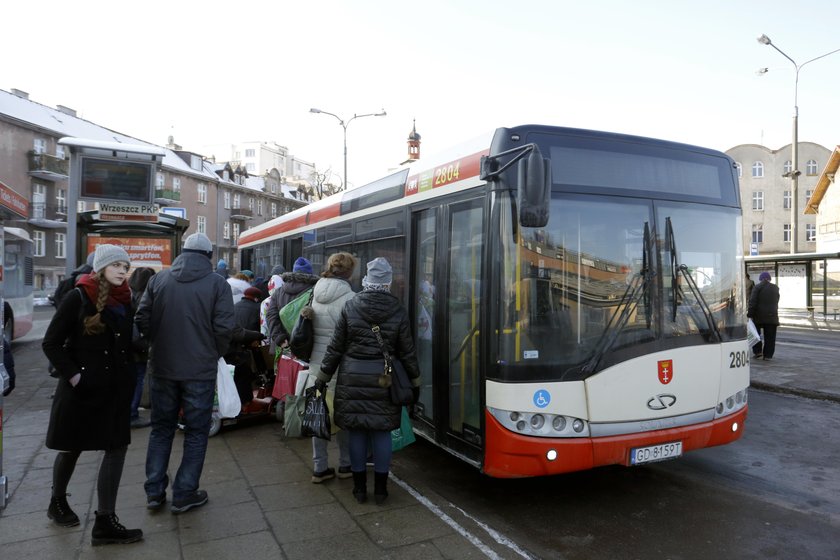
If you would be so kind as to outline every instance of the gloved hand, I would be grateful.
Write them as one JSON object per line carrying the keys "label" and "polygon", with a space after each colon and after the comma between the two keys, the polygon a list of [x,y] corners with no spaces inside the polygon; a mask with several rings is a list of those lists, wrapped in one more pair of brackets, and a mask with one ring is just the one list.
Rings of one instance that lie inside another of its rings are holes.
{"label": "gloved hand", "polygon": [[326,394],[327,388],[327,383],[321,380],[316,380],[314,386],[318,392],[322,394]]}
{"label": "gloved hand", "polygon": [[413,399],[412,404],[416,404],[419,400],[420,392],[420,387],[412,387],[412,389]]}

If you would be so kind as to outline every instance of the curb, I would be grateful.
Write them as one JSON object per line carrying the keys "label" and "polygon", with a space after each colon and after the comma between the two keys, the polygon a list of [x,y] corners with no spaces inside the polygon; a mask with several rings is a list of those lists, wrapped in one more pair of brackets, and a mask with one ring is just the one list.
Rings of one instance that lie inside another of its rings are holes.
{"label": "curb", "polygon": [[761,391],[792,395],[812,399],[833,402],[840,404],[840,395],[833,394],[812,390],[775,385],[758,381],[750,381],[750,387]]}

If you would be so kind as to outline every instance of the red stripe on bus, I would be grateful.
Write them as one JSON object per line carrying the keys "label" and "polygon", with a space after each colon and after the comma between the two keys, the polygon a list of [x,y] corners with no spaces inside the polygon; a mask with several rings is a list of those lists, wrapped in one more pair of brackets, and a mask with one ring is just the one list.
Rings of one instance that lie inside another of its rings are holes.
{"label": "red stripe on bus", "polygon": [[308,222],[310,224],[315,224],[322,221],[340,216],[340,202],[337,202],[326,207],[311,211]]}
{"label": "red stripe on bus", "polygon": [[[524,436],[507,430],[489,412],[485,412],[486,444],[483,471],[491,477],[505,478],[552,475],[610,465],[629,465],[630,449],[639,447],[677,441],[683,441],[683,452],[731,443],[741,437],[748,406],[734,414],[697,425],[624,435],[594,438],[548,438]],[[545,456],[549,450],[557,451],[557,460],[549,461]],[[732,431],[733,422],[738,424],[738,430]]]}
{"label": "red stripe on bus", "polygon": [[256,232],[250,233],[243,233],[239,239],[239,245],[255,242],[282,233],[296,229],[308,225],[308,220],[309,212],[307,211],[295,217]]}

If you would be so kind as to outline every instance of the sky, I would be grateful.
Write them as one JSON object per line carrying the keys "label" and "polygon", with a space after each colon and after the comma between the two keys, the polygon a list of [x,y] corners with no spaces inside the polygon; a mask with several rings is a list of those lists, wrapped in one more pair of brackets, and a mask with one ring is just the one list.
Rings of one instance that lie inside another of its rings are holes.
{"label": "sky", "polygon": [[[85,0],[5,0],[0,5],[4,47],[0,50],[0,89],[27,91],[34,102],[73,107],[81,118],[162,146],[170,134],[185,149],[201,153],[205,146],[248,141],[272,141],[289,148],[291,153],[343,178],[343,131],[336,117],[308,112],[313,106],[344,118],[385,110],[388,116],[357,118],[347,125],[349,184],[356,187],[383,175],[407,158],[406,140],[415,119],[423,156],[439,152],[499,127],[534,123],[619,132],[694,144],[724,151],[739,144],[756,143],[776,150],[791,142],[796,73],[792,62],[755,39],[763,33],[799,65],[840,47],[840,2],[833,0],[574,1],[558,0],[387,0],[236,0],[144,0],[140,2]],[[799,139],[832,148],[840,143],[840,52],[802,66],[798,83]]]}

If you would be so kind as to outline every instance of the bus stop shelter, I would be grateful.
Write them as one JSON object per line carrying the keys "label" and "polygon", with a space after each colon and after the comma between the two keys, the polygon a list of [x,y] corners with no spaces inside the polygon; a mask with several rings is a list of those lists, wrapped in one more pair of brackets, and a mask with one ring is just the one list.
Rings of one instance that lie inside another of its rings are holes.
{"label": "bus stop shelter", "polygon": [[[29,215],[29,200],[15,191],[0,180],[0,233],[7,222],[11,220],[27,219]],[[3,393],[8,388],[9,378],[4,365],[0,359],[0,509],[5,507],[8,496],[8,487],[7,480],[3,472]],[[4,264],[3,260],[5,252],[3,236],[0,234],[0,310],[3,310],[3,274]],[[2,355],[4,342],[0,337],[0,355]],[[3,319],[0,315],[0,325]]]}
{"label": "bus stop shelter", "polygon": [[762,271],[770,272],[775,283],[779,286],[780,294],[779,308],[807,311],[813,317],[814,312],[821,313],[825,319],[831,318],[836,319],[840,313],[840,252],[832,253],[807,253],[745,256],[744,260],[746,271],[755,282]]}

